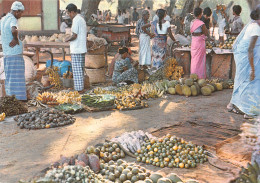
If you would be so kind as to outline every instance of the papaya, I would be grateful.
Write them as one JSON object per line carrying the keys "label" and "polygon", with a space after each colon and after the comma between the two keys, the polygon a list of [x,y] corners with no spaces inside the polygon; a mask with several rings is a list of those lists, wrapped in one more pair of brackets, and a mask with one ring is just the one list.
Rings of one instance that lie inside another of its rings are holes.
{"label": "papaya", "polygon": [[198,93],[197,89],[195,85],[193,85],[190,87],[192,96],[197,96],[198,94]]}
{"label": "papaya", "polygon": [[178,83],[175,87],[176,93],[179,95],[183,95],[182,90],[182,86],[179,84]]}
{"label": "papaya", "polygon": [[211,95],[212,91],[212,90],[209,86],[205,86],[201,88],[201,93],[205,96]]}
{"label": "papaya", "polygon": [[187,97],[191,96],[191,90],[189,86],[185,85],[183,85],[182,88],[182,93]]}

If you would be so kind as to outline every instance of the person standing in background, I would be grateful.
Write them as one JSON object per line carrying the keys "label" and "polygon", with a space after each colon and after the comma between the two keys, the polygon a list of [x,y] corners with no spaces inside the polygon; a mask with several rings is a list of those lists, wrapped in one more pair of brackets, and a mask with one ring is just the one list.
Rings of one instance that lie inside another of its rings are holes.
{"label": "person standing in background", "polygon": [[61,23],[60,28],[60,32],[62,33],[66,33],[66,28],[68,28],[68,23],[69,17],[68,16],[64,16],[63,20],[65,20]]}
{"label": "person standing in background", "polygon": [[213,10],[212,21],[213,25],[212,38],[214,35],[215,27],[217,26],[218,18],[218,12],[220,8],[219,6],[221,5],[217,5],[215,10]]}
{"label": "person standing in background", "polygon": [[139,13],[138,13],[136,8],[134,8],[134,11],[132,15],[132,20],[133,26],[135,26],[137,21],[139,20]]}
{"label": "person standing in background", "polygon": [[26,101],[27,99],[26,87],[25,78],[25,66],[23,56],[23,47],[22,43],[19,39],[18,35],[18,31],[17,20],[21,18],[22,15],[25,8],[21,2],[15,1],[11,7],[11,12],[6,15],[1,21],[1,26],[2,44],[4,59],[5,82],[5,91],[7,96],[15,95],[16,99]]}
{"label": "person standing in background", "polygon": [[119,10],[118,9],[117,22],[119,24],[124,24],[124,16],[123,16],[121,11]]}
{"label": "person standing in background", "polygon": [[210,8],[208,7],[206,7],[203,11],[203,15],[201,19],[201,21],[203,21],[204,22],[207,29],[209,30],[210,28],[210,18],[212,14],[212,12]]}
{"label": "person standing in background", "polygon": [[86,48],[87,42],[87,28],[86,23],[83,17],[77,13],[77,6],[71,3],[66,7],[66,11],[68,15],[72,20],[72,25],[71,30],[72,34],[68,39],[67,37],[66,42],[70,42],[70,50],[71,54],[72,66],[74,85],[74,89],[80,93],[84,93],[84,79],[85,59],[85,55],[87,51],[87,46]]}
{"label": "person standing in background", "polygon": [[227,32],[227,34],[233,35],[237,36],[242,30],[244,26],[244,24],[240,16],[241,10],[242,12],[242,7],[239,5],[234,5],[233,8],[233,12],[234,18],[231,20],[229,22],[231,26],[231,28],[230,32]]}
{"label": "person standing in background", "polygon": [[219,39],[220,43],[222,43],[223,45],[224,41],[224,39],[225,29],[224,31],[226,24],[226,12],[225,14],[226,7],[224,5],[220,5],[219,7],[219,11],[217,12],[218,14],[218,22],[219,32],[218,30],[219,35]]}

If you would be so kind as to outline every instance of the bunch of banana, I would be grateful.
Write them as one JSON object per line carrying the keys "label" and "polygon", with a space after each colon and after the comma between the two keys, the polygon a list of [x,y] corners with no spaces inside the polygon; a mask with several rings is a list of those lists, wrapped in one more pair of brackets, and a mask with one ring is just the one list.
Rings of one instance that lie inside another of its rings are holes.
{"label": "bunch of banana", "polygon": [[140,98],[136,98],[132,95],[127,95],[129,96],[124,96],[120,99],[116,99],[115,102],[116,105],[118,110],[128,109],[132,109],[138,107],[148,107],[148,104],[147,103],[142,101]]}
{"label": "bunch of banana", "polygon": [[164,69],[164,74],[167,79],[172,80],[179,80],[182,76],[184,73],[183,68],[182,66],[178,66],[178,64],[175,58],[171,57],[172,58],[167,59]]}
{"label": "bunch of banana", "polygon": [[62,88],[62,82],[59,76],[58,69],[58,67],[49,68],[51,67],[47,68],[46,73],[47,74],[49,75],[49,79],[52,86],[53,84],[55,88],[60,89]]}
{"label": "bunch of banana", "polygon": [[0,114],[0,121],[3,121],[4,120],[6,116],[5,113],[1,113],[3,114]]}
{"label": "bunch of banana", "polygon": [[231,182],[236,183],[259,183],[260,181],[260,169],[259,165],[256,161],[252,164],[248,163],[247,168],[242,167],[241,171],[240,172],[239,177],[233,181]]}
{"label": "bunch of banana", "polygon": [[155,98],[162,97],[164,93],[164,91],[159,89],[160,88],[157,88],[155,84],[151,83],[145,83],[142,85],[141,92],[145,99],[151,98]]}
{"label": "bunch of banana", "polygon": [[53,94],[53,95],[57,100],[59,104],[63,104],[67,103],[68,104],[72,104],[81,103],[81,97],[79,93],[77,92],[79,91],[74,91],[68,92],[60,91],[62,92],[54,93]]}
{"label": "bunch of banana", "polygon": [[37,100],[44,104],[48,104],[52,105],[56,104],[57,105],[59,104],[56,99],[52,94],[53,93],[45,92],[41,94],[37,94],[39,95],[36,97]]}
{"label": "bunch of banana", "polygon": [[67,72],[63,74],[63,78],[66,79],[72,79],[73,77],[73,76],[72,72],[68,71]]}

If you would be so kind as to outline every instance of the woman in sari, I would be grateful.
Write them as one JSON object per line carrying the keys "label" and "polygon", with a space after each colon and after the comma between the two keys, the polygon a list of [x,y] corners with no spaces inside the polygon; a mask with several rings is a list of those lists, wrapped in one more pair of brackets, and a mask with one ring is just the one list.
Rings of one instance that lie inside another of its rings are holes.
{"label": "woman in sari", "polygon": [[235,63],[236,63],[236,71],[234,87],[232,97],[230,102],[227,107],[230,112],[240,113],[245,114],[244,117],[247,118],[251,116],[256,115],[252,110],[260,111],[260,51],[259,53],[260,47],[260,5],[258,5],[257,9],[251,12],[251,17],[252,21],[244,28],[237,38],[233,46]]}
{"label": "woman in sari", "polygon": [[122,82],[126,82],[127,84],[138,83],[138,73],[134,66],[139,63],[136,62],[133,67],[129,58],[127,58],[128,54],[128,49],[126,48],[121,48],[120,50],[119,48],[120,59],[119,59],[115,62],[113,75],[112,77],[112,81],[117,84],[121,83]]}
{"label": "woman in sari", "polygon": [[175,42],[176,42],[171,30],[170,22],[165,20],[164,18],[166,17],[166,11],[162,9],[158,9],[160,10],[157,10],[157,15],[159,18],[159,20],[157,20],[153,21],[151,25],[152,31],[155,35],[155,36],[153,39],[152,53],[152,57],[153,67],[154,67],[157,69],[158,69],[163,66],[165,58],[166,58],[167,46],[167,35],[169,35],[171,39]]}
{"label": "woman in sari", "polygon": [[200,20],[202,16],[202,9],[200,8],[196,8],[195,7],[194,12],[195,19],[191,22],[190,31],[192,35],[191,50],[191,68],[190,73],[193,74],[197,74],[200,79],[206,78],[206,46],[205,44],[206,36],[209,36],[209,33],[203,21]]}

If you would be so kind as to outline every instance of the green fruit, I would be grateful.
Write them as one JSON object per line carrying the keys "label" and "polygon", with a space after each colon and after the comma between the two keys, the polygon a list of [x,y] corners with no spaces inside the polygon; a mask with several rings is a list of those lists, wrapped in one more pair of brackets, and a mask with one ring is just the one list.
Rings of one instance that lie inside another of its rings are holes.
{"label": "green fruit", "polygon": [[191,89],[191,92],[192,96],[197,96],[198,94],[198,93],[197,89],[195,85],[192,85],[190,89]]}
{"label": "green fruit", "polygon": [[112,173],[110,173],[110,175],[108,177],[110,181],[115,181],[116,178],[114,174]]}
{"label": "green fruit", "polygon": [[152,180],[147,178],[147,179],[144,180],[145,183],[153,183],[153,181]]}
{"label": "green fruit", "polygon": [[157,182],[160,178],[164,178],[163,177],[162,175],[158,173],[155,173],[151,175],[150,178],[153,182],[153,183],[157,183]]}
{"label": "green fruit", "polygon": [[183,85],[182,88],[182,93],[185,95],[183,96],[189,97],[187,96],[191,96],[191,90],[189,86],[185,85]]}
{"label": "green fruit", "polygon": [[139,169],[135,167],[132,169],[132,173],[135,175],[137,175],[139,173]]}
{"label": "green fruit", "polygon": [[207,84],[205,79],[199,79],[198,82],[199,86],[202,87],[206,86],[206,84]]}
{"label": "green fruit", "polygon": [[193,85],[193,79],[186,79],[185,81],[185,85],[189,86],[189,87]]}
{"label": "green fruit", "polygon": [[132,182],[137,182],[139,179],[138,180],[137,176],[132,176],[131,181]]}
{"label": "green fruit", "polygon": [[86,150],[87,154],[91,154],[94,153],[95,149],[94,146],[89,146],[89,148],[88,146]]}
{"label": "green fruit", "polygon": [[133,175],[130,171],[127,175],[127,179],[130,180],[131,180],[131,179]]}
{"label": "green fruit", "polygon": [[204,96],[206,96],[211,95],[212,91],[210,87],[209,86],[205,86],[201,88],[201,91]]}
{"label": "green fruit", "polygon": [[168,91],[167,92],[172,95],[175,95],[176,93],[176,92],[175,88],[168,88]]}
{"label": "green fruit", "polygon": [[123,174],[127,175],[130,171],[129,169],[125,169],[122,171],[122,175]]}
{"label": "green fruit", "polygon": [[215,90],[214,86],[210,85],[212,84],[207,84],[206,86],[208,86],[211,90],[212,94]]}
{"label": "green fruit", "polygon": [[221,83],[217,83],[215,84],[218,91],[222,91],[223,89],[223,87]]}
{"label": "green fruit", "polygon": [[125,174],[121,174],[119,178],[121,182],[123,182],[127,180],[127,176]]}
{"label": "green fruit", "polygon": [[201,91],[199,84],[196,82],[194,82],[194,84],[196,87],[198,95],[202,92]]}
{"label": "green fruit", "polygon": [[165,177],[169,179],[173,182],[172,183],[182,182],[182,181],[178,176],[177,174],[173,173],[170,174]]}
{"label": "green fruit", "polygon": [[182,90],[182,88],[180,84],[177,84],[175,87],[176,93],[179,95],[183,95]]}
{"label": "green fruit", "polygon": [[172,181],[170,179],[166,178],[161,178],[156,182],[159,183],[172,183]]}
{"label": "green fruit", "polygon": [[140,173],[139,176],[140,181],[141,180],[145,180],[146,176],[145,173]]}
{"label": "green fruit", "polygon": [[187,183],[199,183],[197,180],[191,179],[187,181],[185,182]]}
{"label": "green fruit", "polygon": [[196,74],[192,74],[191,73],[190,78],[194,80],[192,81],[197,81],[198,79],[198,75]]}

